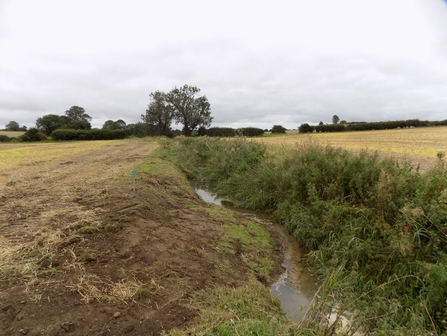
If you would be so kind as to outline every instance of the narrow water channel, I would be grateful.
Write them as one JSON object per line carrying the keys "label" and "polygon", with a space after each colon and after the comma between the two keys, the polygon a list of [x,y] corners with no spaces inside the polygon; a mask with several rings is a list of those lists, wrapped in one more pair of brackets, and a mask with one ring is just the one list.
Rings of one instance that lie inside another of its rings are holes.
{"label": "narrow water channel", "polygon": [[281,307],[291,321],[298,322],[304,317],[307,307],[313,298],[318,289],[317,279],[307,268],[303,267],[301,261],[305,254],[305,250],[301,248],[296,240],[288,234],[282,226],[269,222],[266,214],[243,209],[234,208],[231,202],[227,202],[216,195],[207,190],[205,185],[193,185],[197,194],[206,202],[226,207],[245,214],[255,220],[267,223],[275,229],[282,238],[282,242],[285,247],[285,253],[283,265],[285,271],[270,288],[270,293],[281,300]]}

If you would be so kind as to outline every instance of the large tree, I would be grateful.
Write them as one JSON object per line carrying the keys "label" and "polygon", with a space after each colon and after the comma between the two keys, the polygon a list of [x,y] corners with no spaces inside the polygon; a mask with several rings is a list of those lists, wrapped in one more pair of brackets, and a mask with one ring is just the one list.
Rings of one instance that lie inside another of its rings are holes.
{"label": "large tree", "polygon": [[195,97],[200,91],[200,89],[194,86],[183,85],[185,86],[178,88],[176,87],[168,93],[166,95],[166,102],[171,105],[172,105],[174,118],[177,123],[183,123],[183,132],[186,136],[190,136],[194,130],[201,126],[205,127],[210,125],[212,120],[210,105],[206,96]]}
{"label": "large tree", "polygon": [[48,136],[55,130],[61,127],[66,122],[66,118],[63,117],[58,115],[53,114],[49,114],[42,117],[41,117],[36,120],[36,126],[38,130],[42,132],[46,135]]}
{"label": "large tree", "polygon": [[18,122],[14,121],[10,121],[6,126],[5,124],[5,130],[12,131],[20,131],[21,129]]}
{"label": "large tree", "polygon": [[145,114],[141,115],[142,120],[149,125],[160,135],[170,136],[172,133],[171,129],[171,125],[174,115],[174,109],[173,105],[167,103],[167,94],[159,91],[155,91],[149,95],[151,99]]}
{"label": "large tree", "polygon": [[62,117],[66,119],[65,120],[64,125],[60,128],[69,129],[85,129],[89,130],[91,127],[90,121],[92,118],[86,113],[84,108],[77,106],[72,106],[69,110],[65,111],[65,116]]}
{"label": "large tree", "polygon": [[76,121],[84,121],[88,122],[92,120],[92,118],[86,113],[84,108],[77,106],[72,106],[69,110],[65,111],[65,115],[68,119],[68,123],[70,123]]}
{"label": "large tree", "polygon": [[336,115],[335,114],[332,118],[332,122],[333,124],[337,124],[340,120],[340,118]]}

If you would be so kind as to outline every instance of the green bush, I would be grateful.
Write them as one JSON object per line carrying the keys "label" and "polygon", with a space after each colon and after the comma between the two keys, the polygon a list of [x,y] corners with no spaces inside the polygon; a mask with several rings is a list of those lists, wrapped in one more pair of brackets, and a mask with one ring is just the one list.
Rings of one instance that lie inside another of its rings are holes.
{"label": "green bush", "polygon": [[21,140],[26,142],[43,141],[47,140],[47,138],[45,134],[41,132],[36,128],[30,128],[26,133],[20,136]]}
{"label": "green bush", "polygon": [[285,134],[286,132],[286,128],[280,125],[274,125],[271,130],[272,133],[278,133]]}
{"label": "green bush", "polygon": [[6,135],[0,135],[0,142],[7,142],[11,141],[10,137],[9,137]]}
{"label": "green bush", "polygon": [[298,129],[299,133],[309,133],[313,132],[314,128],[315,127],[310,126],[308,123],[304,123],[300,125]]}

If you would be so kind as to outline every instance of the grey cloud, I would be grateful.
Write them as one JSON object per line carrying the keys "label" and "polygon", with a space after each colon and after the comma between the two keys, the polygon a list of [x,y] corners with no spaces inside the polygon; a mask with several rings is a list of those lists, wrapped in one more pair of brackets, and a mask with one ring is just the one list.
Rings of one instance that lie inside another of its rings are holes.
{"label": "grey cloud", "polygon": [[[157,90],[168,91],[174,87],[186,84],[199,86],[210,101],[215,126],[255,126],[266,128],[278,123],[290,128],[295,128],[304,122],[330,122],[333,114],[347,121],[371,121],[413,118],[426,119],[445,119],[444,110],[447,105],[447,62],[441,57],[422,59],[382,53],[325,50],[318,39],[317,50],[307,50],[306,43],[312,43],[312,30],[309,36],[294,38],[294,32],[276,30],[273,24],[262,28],[262,33],[273,29],[265,39],[255,33],[260,21],[240,39],[233,33],[226,36],[221,26],[216,30],[219,34],[206,34],[198,29],[192,31],[200,37],[186,40],[184,30],[174,40],[176,26],[171,27],[166,38],[162,39],[163,29],[159,30],[160,37],[151,29],[146,40],[141,37],[146,34],[138,34],[139,47],[126,43],[101,50],[90,50],[96,41],[74,41],[73,50],[60,50],[54,45],[50,51],[37,50],[28,54],[16,49],[0,57],[0,84],[0,127],[11,120],[31,124],[40,116],[50,113],[62,114],[73,105],[83,106],[93,118],[93,125],[99,127],[108,119],[122,119],[129,123],[138,121],[149,103],[149,93]],[[446,27],[445,15],[439,12],[439,2],[434,8],[437,27]],[[288,23],[279,25],[293,29],[293,14],[287,13]],[[436,35],[437,46],[443,46],[447,34]],[[258,38],[251,43],[245,43],[247,35]],[[119,35],[118,43],[128,35],[124,32]],[[276,44],[275,34],[281,42]],[[75,46],[85,48],[76,51]],[[108,27],[103,27],[95,36]]]}

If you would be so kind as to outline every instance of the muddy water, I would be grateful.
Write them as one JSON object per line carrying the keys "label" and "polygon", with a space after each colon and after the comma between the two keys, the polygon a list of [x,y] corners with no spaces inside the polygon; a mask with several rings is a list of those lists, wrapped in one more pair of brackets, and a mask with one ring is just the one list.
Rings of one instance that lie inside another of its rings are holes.
{"label": "muddy water", "polygon": [[243,209],[233,208],[231,201],[225,201],[209,191],[202,185],[195,185],[194,187],[196,192],[204,201],[229,208],[243,213],[257,221],[267,223],[275,228],[282,238],[282,242],[285,247],[285,253],[283,265],[285,271],[271,287],[270,290],[271,294],[280,299],[281,303],[281,307],[291,321],[299,322],[303,318],[308,306],[318,289],[317,278],[306,268],[301,265],[301,261],[305,254],[305,250],[300,247],[295,239],[287,233],[283,227],[269,222],[266,214]]}

